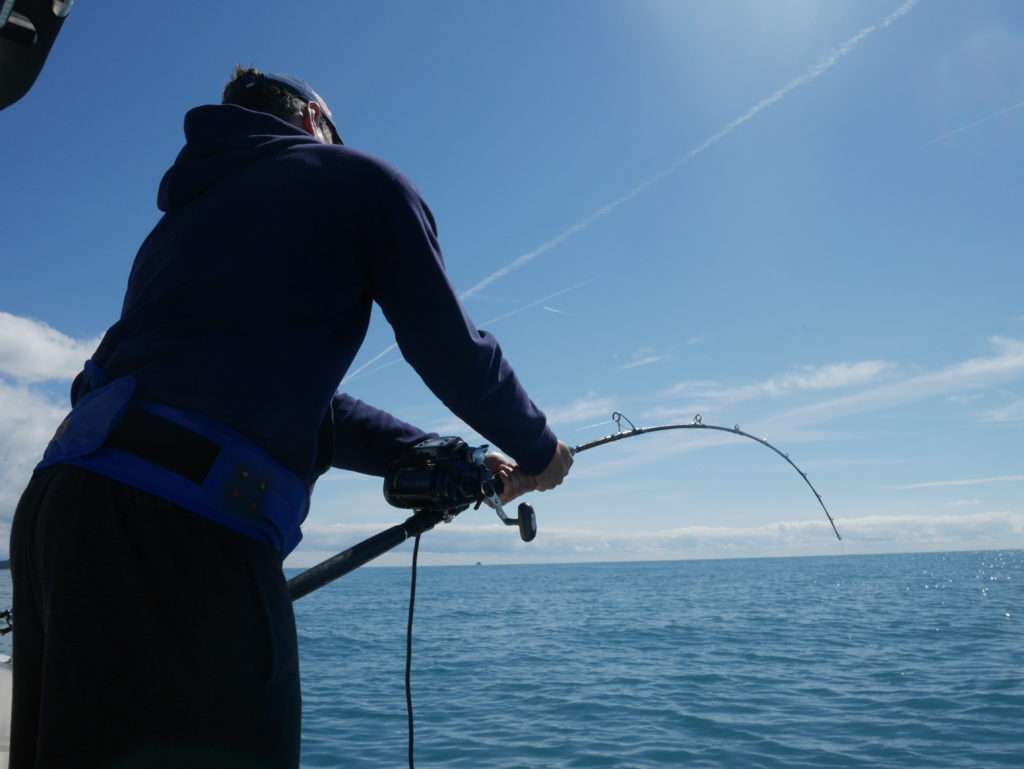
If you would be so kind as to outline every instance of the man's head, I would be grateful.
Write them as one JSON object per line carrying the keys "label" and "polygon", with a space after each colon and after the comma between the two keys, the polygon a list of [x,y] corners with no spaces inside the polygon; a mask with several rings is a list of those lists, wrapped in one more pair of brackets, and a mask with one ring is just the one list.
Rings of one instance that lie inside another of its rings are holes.
{"label": "man's head", "polygon": [[325,144],[344,144],[331,120],[331,114],[325,101],[304,81],[288,76],[263,73],[254,68],[244,68],[236,66],[233,76],[224,88],[222,102],[272,114],[306,131]]}

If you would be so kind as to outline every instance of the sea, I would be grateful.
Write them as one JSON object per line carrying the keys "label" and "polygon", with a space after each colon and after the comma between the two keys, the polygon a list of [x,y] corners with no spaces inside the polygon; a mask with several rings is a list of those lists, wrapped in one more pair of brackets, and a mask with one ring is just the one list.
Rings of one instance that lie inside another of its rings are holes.
{"label": "sea", "polygon": [[[412,663],[416,766],[443,769],[634,767],[783,768],[865,767],[902,769],[1024,767],[1024,550],[889,555],[560,565],[421,567],[418,573]],[[304,700],[302,767],[394,768],[408,765],[404,679],[409,568],[362,568],[296,603]],[[6,572],[0,597],[10,595]]]}

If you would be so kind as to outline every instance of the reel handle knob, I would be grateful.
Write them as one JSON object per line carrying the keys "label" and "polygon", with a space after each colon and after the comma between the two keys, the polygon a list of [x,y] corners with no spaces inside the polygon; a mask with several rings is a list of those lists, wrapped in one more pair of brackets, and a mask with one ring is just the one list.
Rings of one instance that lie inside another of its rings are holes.
{"label": "reel handle knob", "polygon": [[533,507],[527,503],[524,502],[519,504],[517,511],[518,515],[517,521],[522,541],[526,542],[530,542],[537,536],[537,526],[536,515]]}

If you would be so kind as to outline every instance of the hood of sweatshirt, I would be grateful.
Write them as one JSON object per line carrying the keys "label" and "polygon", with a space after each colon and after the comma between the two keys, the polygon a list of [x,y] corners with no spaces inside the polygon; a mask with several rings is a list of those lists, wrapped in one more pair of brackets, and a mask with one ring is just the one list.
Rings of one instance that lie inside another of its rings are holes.
{"label": "hood of sweatshirt", "polygon": [[185,115],[184,128],[186,143],[160,183],[157,203],[160,210],[169,213],[188,205],[223,179],[236,173],[252,163],[269,155],[281,153],[298,145],[318,145],[317,138],[271,114],[251,110],[234,105],[204,105],[191,110]]}

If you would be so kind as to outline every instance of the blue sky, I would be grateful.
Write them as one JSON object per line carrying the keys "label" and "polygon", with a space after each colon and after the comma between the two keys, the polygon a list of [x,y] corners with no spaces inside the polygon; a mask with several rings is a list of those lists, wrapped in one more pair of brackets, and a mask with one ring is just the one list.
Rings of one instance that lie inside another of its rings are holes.
{"label": "blue sky", "polygon": [[[399,166],[417,184],[436,216],[450,274],[478,325],[493,330],[528,390],[564,441],[573,445],[611,431],[610,412],[619,409],[639,425],[702,418],[765,435],[808,471],[847,538],[837,544],[812,495],[786,463],[756,444],[690,433],[643,437],[581,455],[563,488],[534,497],[542,533],[526,546],[487,513],[470,513],[424,542],[424,562],[598,560],[865,552],[1024,546],[1024,355],[1022,135],[1024,128],[1024,13],[1016,2],[775,2],[566,2],[331,3],[307,17],[290,5],[181,4],[164,17],[144,4],[117,2],[76,6],[34,90],[0,115],[0,160],[4,231],[0,244],[0,519],[8,522],[18,493],[65,407],[68,382],[116,314],[134,252],[157,218],[155,186],[180,147],[182,114],[196,104],[214,102],[235,62],[305,77],[327,98],[346,142]],[[434,398],[394,350],[391,330],[378,314],[343,389],[426,428],[470,435]],[[319,483],[304,542],[288,565],[310,563],[402,517],[382,501],[378,480],[334,471]]]}

